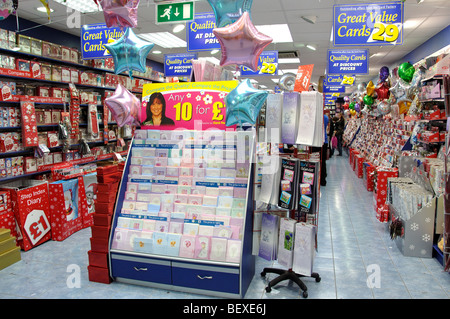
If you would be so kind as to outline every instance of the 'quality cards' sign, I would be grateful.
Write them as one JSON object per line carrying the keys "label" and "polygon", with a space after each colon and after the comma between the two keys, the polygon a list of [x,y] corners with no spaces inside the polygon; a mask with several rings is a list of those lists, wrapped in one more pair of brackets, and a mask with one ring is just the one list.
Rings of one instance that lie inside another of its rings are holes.
{"label": "'quality cards' sign", "polygon": [[354,50],[328,50],[328,61],[327,66],[328,74],[368,74],[368,49],[356,49]]}
{"label": "'quality cards' sign", "polygon": [[164,68],[165,76],[167,77],[190,76],[192,69],[192,60],[197,58],[197,54],[193,53],[191,54],[171,54],[165,55],[164,60]]}
{"label": "'quality cards' sign", "polygon": [[201,13],[199,14],[195,14],[194,21],[188,23],[187,28],[187,32],[186,36],[187,42],[187,51],[210,51],[214,49],[220,49],[220,44],[216,37],[214,36],[213,29],[216,28],[216,21],[214,13]]}
{"label": "'quality cards' sign", "polygon": [[99,24],[83,25],[81,29],[81,45],[82,59],[95,59],[106,58],[111,56],[108,51],[104,45],[105,44],[113,42],[123,36],[124,32],[119,28],[107,28],[105,23],[101,23]]}
{"label": "'quality cards' sign", "polygon": [[259,57],[258,62],[258,66],[256,72],[247,67],[243,66],[241,68],[241,76],[269,75],[270,76],[277,75],[278,59],[278,51],[263,51]]}
{"label": "'quality cards' sign", "polygon": [[399,45],[403,44],[403,24],[404,10],[403,1],[395,1],[393,2],[384,2],[368,4],[355,4],[335,5],[333,8],[333,42],[334,46],[364,46],[373,45],[377,46],[386,45]]}

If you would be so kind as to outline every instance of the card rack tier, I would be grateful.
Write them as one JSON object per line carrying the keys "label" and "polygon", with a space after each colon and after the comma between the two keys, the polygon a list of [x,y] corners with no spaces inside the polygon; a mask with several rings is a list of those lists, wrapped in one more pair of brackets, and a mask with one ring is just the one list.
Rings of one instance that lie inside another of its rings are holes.
{"label": "card rack tier", "polygon": [[255,269],[255,258],[252,254],[253,178],[252,156],[255,145],[255,131],[247,131],[137,130],[125,166],[114,213],[109,243],[110,270],[112,278],[117,281],[159,288],[232,298],[243,298],[254,275]]}

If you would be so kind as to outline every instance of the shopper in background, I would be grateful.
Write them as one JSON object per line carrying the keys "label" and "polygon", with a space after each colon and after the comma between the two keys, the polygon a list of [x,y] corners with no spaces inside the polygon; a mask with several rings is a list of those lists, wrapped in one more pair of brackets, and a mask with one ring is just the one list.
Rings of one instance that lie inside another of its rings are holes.
{"label": "shopper in background", "polygon": [[337,112],[338,113],[336,115],[337,119],[334,123],[334,134],[337,138],[338,142],[338,155],[336,156],[342,156],[342,149],[343,135],[345,127],[345,121],[342,112]]}
{"label": "shopper in background", "polygon": [[328,146],[330,154],[329,157],[330,159],[334,154],[335,149],[332,146],[331,140],[334,135],[335,122],[337,119],[336,117],[332,117],[332,119],[330,114],[330,118],[328,127],[327,131],[328,139]]}

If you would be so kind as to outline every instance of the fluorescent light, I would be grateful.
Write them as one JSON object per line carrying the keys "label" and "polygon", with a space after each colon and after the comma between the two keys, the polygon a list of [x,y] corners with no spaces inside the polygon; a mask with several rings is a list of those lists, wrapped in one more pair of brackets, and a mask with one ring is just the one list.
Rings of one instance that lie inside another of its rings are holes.
{"label": "fluorescent light", "polygon": [[273,40],[272,44],[273,43],[286,43],[293,42],[292,36],[290,32],[290,30],[287,24],[275,24],[273,25],[261,25],[255,26],[259,32],[271,37]]}
{"label": "fluorescent light", "polygon": [[292,73],[296,74],[298,71],[298,69],[285,69],[281,70],[283,72],[283,74]]}
{"label": "fluorescent light", "polygon": [[280,79],[274,78],[270,80],[274,81],[273,82],[278,84],[279,80]]}
{"label": "fluorescent light", "polygon": [[305,46],[311,50],[315,51],[317,49],[313,46],[311,45],[307,45]]}
{"label": "fluorescent light", "polygon": [[56,2],[71,8],[82,13],[86,13],[102,11],[102,10],[101,6],[96,4],[94,1],[76,0],[69,0],[71,1],[63,0],[53,0]]}
{"label": "fluorescent light", "polygon": [[185,25],[183,24],[179,24],[177,25],[173,28],[173,32],[176,33],[177,33],[185,29]]}
{"label": "fluorescent light", "polygon": [[169,32],[157,32],[155,33],[148,33],[138,34],[137,36],[145,40],[164,48],[176,48],[187,47],[187,42],[175,36]]}
{"label": "fluorescent light", "polygon": [[314,24],[316,23],[318,17],[316,16],[301,16],[301,18],[305,21],[309,23]]}
{"label": "fluorescent light", "polygon": [[210,54],[213,55],[219,52],[221,50],[215,49],[211,51]]}
{"label": "fluorescent light", "polygon": [[282,58],[278,60],[278,63],[281,64],[285,64],[296,63],[300,64],[300,59],[298,58]]}
{"label": "fluorescent light", "polygon": [[[39,7],[36,8],[37,11],[46,13],[47,11],[47,9],[43,6]],[[50,12],[54,12],[54,10],[50,8]]]}
{"label": "fluorescent light", "polygon": [[330,42],[333,42],[333,35],[334,37],[333,32],[333,26],[331,29],[330,40]]}
{"label": "fluorescent light", "polygon": [[151,53],[156,54],[161,54],[162,52],[158,50],[154,50],[156,51],[151,51]]}

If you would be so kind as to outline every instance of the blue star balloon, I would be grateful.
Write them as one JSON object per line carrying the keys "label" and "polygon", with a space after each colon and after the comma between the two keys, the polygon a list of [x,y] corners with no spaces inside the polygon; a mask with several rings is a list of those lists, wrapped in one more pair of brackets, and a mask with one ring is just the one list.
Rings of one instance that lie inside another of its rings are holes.
{"label": "blue star balloon", "polygon": [[142,72],[146,72],[146,57],[154,46],[154,44],[143,40],[137,37],[131,28],[127,28],[122,37],[113,42],[114,43],[105,44],[105,46],[111,55],[114,61],[115,73],[118,74],[128,70],[131,77],[132,70]]}
{"label": "blue star balloon", "polygon": [[250,12],[253,0],[207,0],[214,12],[216,20],[216,28],[221,28],[233,23],[238,20],[241,16],[243,12]]}
{"label": "blue star balloon", "polygon": [[243,81],[225,97],[224,101],[226,106],[226,126],[231,126],[237,124],[249,123],[253,125],[255,124],[259,113],[268,95],[268,92],[261,90],[255,89],[251,83],[249,78]]}

